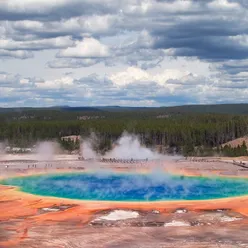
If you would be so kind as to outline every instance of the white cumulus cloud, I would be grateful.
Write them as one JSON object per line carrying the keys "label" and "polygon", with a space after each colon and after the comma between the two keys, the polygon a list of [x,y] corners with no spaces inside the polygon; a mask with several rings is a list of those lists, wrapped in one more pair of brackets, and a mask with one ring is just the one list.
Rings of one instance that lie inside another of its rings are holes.
{"label": "white cumulus cloud", "polygon": [[109,50],[107,46],[101,43],[97,40],[93,38],[89,38],[87,37],[80,41],[76,42],[76,43],[75,47],[69,47],[65,49],[60,51],[57,55],[57,57],[65,57],[84,58],[92,58],[103,57],[107,57],[110,55]]}
{"label": "white cumulus cloud", "polygon": [[128,67],[127,70],[113,74],[109,76],[109,79],[119,86],[123,86],[137,82],[141,82],[146,83],[154,82],[160,85],[165,85],[168,80],[171,79],[176,80],[174,79],[179,79],[183,78],[188,75],[190,74],[188,73],[190,72],[173,69],[167,69],[160,73],[152,74],[154,73],[149,73],[146,71],[136,67]]}

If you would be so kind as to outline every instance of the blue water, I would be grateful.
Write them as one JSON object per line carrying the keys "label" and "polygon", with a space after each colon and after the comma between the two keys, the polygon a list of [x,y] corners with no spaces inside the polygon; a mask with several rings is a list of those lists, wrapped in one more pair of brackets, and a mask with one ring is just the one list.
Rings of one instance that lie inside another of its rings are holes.
{"label": "blue water", "polygon": [[246,195],[248,195],[248,179],[209,178],[197,177],[174,176],[161,173],[153,174],[105,174],[75,173],[73,174],[61,174],[20,177],[6,179],[0,182],[1,184],[19,186],[22,191],[38,195],[60,197],[65,198],[87,200],[129,201],[146,201],[179,200],[201,200],[222,198]]}

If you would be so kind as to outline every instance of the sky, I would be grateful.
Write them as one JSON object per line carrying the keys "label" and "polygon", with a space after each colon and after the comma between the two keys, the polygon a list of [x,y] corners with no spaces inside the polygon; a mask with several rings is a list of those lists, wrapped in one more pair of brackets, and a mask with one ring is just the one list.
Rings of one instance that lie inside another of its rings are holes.
{"label": "sky", "polygon": [[154,107],[193,104],[248,103],[248,0],[55,0],[0,0],[0,107],[41,107],[65,105],[74,106],[98,106],[109,105]]}

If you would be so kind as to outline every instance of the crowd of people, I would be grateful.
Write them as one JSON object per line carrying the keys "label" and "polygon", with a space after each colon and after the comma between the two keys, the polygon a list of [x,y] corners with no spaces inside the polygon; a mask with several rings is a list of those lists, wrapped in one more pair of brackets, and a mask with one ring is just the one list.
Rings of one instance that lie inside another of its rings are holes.
{"label": "crowd of people", "polygon": [[148,162],[148,158],[144,159],[132,159],[134,158],[128,159],[124,159],[108,158],[103,158],[99,161],[103,162],[114,163],[137,163],[144,162]]}

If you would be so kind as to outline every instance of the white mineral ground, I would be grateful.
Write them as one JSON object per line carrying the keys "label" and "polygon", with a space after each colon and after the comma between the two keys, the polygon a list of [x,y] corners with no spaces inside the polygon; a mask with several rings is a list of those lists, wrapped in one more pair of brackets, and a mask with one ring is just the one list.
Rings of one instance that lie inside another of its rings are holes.
{"label": "white mineral ground", "polygon": [[5,161],[10,160],[8,161],[19,160],[33,160],[44,161],[49,160],[53,161],[54,160],[58,161],[71,160],[78,160],[78,155],[58,154],[51,156],[50,155],[48,159],[46,156],[45,156],[34,154],[0,154],[0,161]]}
{"label": "white mineral ground", "polygon": [[177,227],[182,226],[190,226],[190,223],[189,223],[182,221],[172,220],[174,221],[169,222],[164,224],[164,227],[169,227],[173,226]]}
{"label": "white mineral ground", "polygon": [[123,220],[137,218],[139,217],[139,213],[136,211],[131,211],[119,210],[115,210],[106,215],[104,215],[96,219],[96,221],[101,220],[107,220],[112,221]]}

